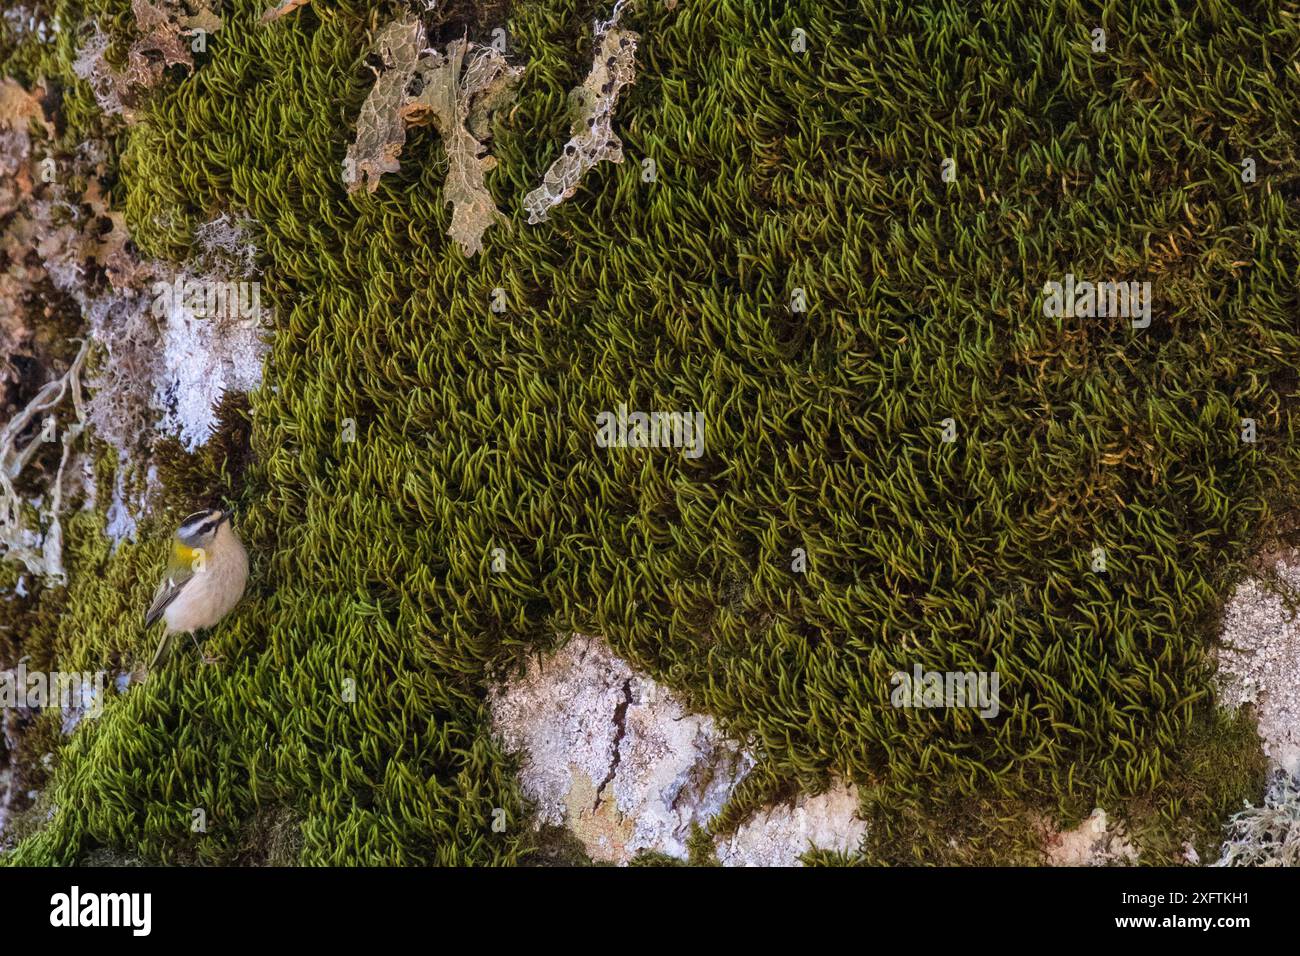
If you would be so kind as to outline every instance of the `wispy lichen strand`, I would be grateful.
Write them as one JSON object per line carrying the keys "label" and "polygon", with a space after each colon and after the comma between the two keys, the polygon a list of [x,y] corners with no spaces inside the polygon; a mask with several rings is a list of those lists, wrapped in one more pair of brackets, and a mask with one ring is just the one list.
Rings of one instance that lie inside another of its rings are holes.
{"label": "wispy lichen strand", "polygon": [[597,30],[598,47],[591,70],[583,84],[571,93],[576,115],[571,128],[571,139],[565,144],[561,157],[554,161],[545,173],[542,184],[524,197],[523,203],[530,225],[546,220],[551,209],[573,195],[586,172],[602,161],[623,163],[622,142],[613,130],[613,118],[620,91],[634,80],[638,34],[603,23]]}

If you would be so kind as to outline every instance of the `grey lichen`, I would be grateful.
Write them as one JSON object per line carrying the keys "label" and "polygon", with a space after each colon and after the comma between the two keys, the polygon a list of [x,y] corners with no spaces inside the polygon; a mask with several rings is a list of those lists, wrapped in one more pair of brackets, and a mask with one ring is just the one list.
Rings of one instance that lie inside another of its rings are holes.
{"label": "grey lichen", "polygon": [[[86,418],[80,376],[90,343],[84,341],[68,371],[45,385],[27,405],[0,430],[0,557],[21,562],[31,572],[45,577],[52,584],[63,584],[66,579],[62,559],[62,528],[60,518],[63,493],[63,479],[75,440],[81,434]],[[74,417],[61,430],[62,452],[58,469],[48,488],[49,502],[44,515],[44,527],[30,515],[14,485],[42,445],[48,440],[57,440],[58,428],[44,427],[24,443],[19,439],[32,423],[43,421],[53,424],[52,412],[70,398]]]}
{"label": "grey lichen", "polygon": [[382,175],[400,170],[399,158],[409,127],[427,124],[435,126],[444,142],[449,165],[443,198],[454,207],[449,234],[469,256],[481,251],[483,234],[493,223],[504,220],[485,185],[484,174],[496,165],[496,159],[484,154],[489,114],[503,105],[523,69],[509,64],[498,50],[461,39],[447,44],[445,55],[425,47],[426,33],[420,20],[412,19],[391,23],[380,32],[372,51],[383,67],[376,71],[376,81],[358,116],[356,141],[348,150],[344,165],[344,181],[351,192],[363,185],[373,193]]}
{"label": "grey lichen", "polygon": [[522,203],[530,224],[544,221],[552,208],[573,195],[584,175],[598,163],[605,160],[616,163],[623,162],[622,142],[613,130],[613,117],[620,91],[634,80],[638,34],[616,27],[622,3],[616,6],[610,21],[597,24],[595,30],[598,47],[591,69],[583,84],[571,92],[576,114],[571,127],[571,138],[565,145],[561,156],[547,169],[541,186],[528,193]]}
{"label": "grey lichen", "polygon": [[73,64],[74,73],[90,84],[100,108],[108,115],[121,115],[129,122],[135,119],[134,107],[138,92],[159,85],[169,67],[194,68],[194,52],[206,49],[207,37],[222,28],[222,19],[205,0],[132,0],[132,11],[135,21],[135,38],[129,48],[125,70],[113,67],[105,57],[112,39],[95,20],[90,23]]}
{"label": "grey lichen", "polygon": [[1300,778],[1279,769],[1274,775],[1261,807],[1249,807],[1234,815],[1226,826],[1221,858],[1213,865],[1219,867],[1242,866],[1300,866]]}

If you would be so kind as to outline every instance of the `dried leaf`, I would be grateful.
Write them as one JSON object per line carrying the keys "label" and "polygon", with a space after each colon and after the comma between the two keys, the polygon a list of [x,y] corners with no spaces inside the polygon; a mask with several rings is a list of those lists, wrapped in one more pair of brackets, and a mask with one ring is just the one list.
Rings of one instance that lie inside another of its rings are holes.
{"label": "dried leaf", "polygon": [[123,212],[111,210],[104,195],[98,178],[90,178],[82,201],[90,207],[91,213],[86,230],[86,259],[103,267],[113,287],[119,289],[127,288],[136,282],[141,265],[125,246],[130,238]]}
{"label": "dried leaf", "polygon": [[410,125],[432,122],[442,137],[450,165],[443,198],[454,206],[449,234],[469,257],[482,249],[482,235],[494,222],[503,219],[485,185],[484,174],[496,165],[494,157],[482,155],[485,147],[471,130],[471,126],[486,138],[487,112],[499,106],[523,70],[510,66],[495,48],[474,46],[462,39],[448,44],[446,58],[432,51],[420,60],[416,72],[422,91],[403,106],[401,113]]}
{"label": "dried leaf", "polygon": [[638,34],[611,26],[613,21],[597,29],[599,44],[592,68],[582,85],[571,93],[576,102],[578,115],[572,124],[570,141],[565,145],[563,155],[549,167],[540,186],[525,197],[524,206],[530,225],[544,221],[552,208],[572,196],[583,176],[602,159],[621,164],[623,159],[622,144],[612,128],[613,113],[621,89],[633,81],[635,73],[635,56]]}
{"label": "dried leaf", "polygon": [[221,29],[222,20],[203,3],[198,3],[192,13],[178,0],[162,0],[156,3],[149,0],[132,0],[132,9],[139,29],[143,35],[133,43],[128,53],[127,84],[146,87],[154,85],[160,81],[166,68],[179,64],[191,69],[194,65],[188,36],[201,31],[211,34]]}
{"label": "dried leaf", "polygon": [[372,50],[384,67],[377,74],[376,83],[362,105],[358,118],[356,142],[348,149],[344,165],[344,181],[350,193],[364,183],[370,193],[375,190],[382,174],[400,170],[397,158],[406,140],[406,124],[400,112],[406,97],[405,92],[425,44],[425,30],[418,20],[392,22],[381,31]]}
{"label": "dried leaf", "polygon": [[43,126],[50,137],[54,135],[53,125],[47,120],[39,96],[45,92],[38,87],[36,92],[30,93],[19,83],[9,78],[0,80],[0,127],[26,130],[30,121],[35,120]]}
{"label": "dried leaf", "polygon": [[310,0],[281,0],[277,5],[266,10],[262,15],[260,19],[260,23],[267,23],[275,20],[310,2]]}
{"label": "dried leaf", "polygon": [[0,218],[13,212],[26,197],[31,195],[34,185],[31,172],[31,140],[29,128],[32,121],[40,123],[49,137],[54,138],[54,128],[46,118],[39,96],[43,91],[38,88],[37,93],[30,93],[17,82],[7,78],[0,82]]}
{"label": "dried leaf", "polygon": [[180,22],[184,29],[183,33],[190,34],[202,31],[210,35],[216,33],[222,28],[223,22],[220,16],[206,8],[202,8],[195,14],[181,18]]}
{"label": "dried leaf", "polygon": [[419,21],[404,21],[386,26],[373,49],[384,65],[358,116],[357,137],[345,160],[344,181],[351,192],[364,183],[373,192],[382,174],[400,169],[397,159],[405,143],[407,127],[432,123],[443,139],[450,165],[443,197],[454,206],[449,233],[469,256],[481,250],[483,232],[502,217],[486,187],[484,175],[496,162],[484,153],[489,113],[504,104],[523,69],[509,65],[499,51],[460,39],[448,44],[446,55],[423,49],[426,34]]}

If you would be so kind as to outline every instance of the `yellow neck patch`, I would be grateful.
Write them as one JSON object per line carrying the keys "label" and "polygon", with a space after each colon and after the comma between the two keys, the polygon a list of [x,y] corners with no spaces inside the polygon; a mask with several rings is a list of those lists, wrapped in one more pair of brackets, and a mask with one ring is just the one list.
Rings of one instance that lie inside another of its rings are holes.
{"label": "yellow neck patch", "polygon": [[194,561],[198,554],[200,549],[194,549],[189,547],[179,540],[174,540],[173,545],[173,560],[180,563],[188,564]]}

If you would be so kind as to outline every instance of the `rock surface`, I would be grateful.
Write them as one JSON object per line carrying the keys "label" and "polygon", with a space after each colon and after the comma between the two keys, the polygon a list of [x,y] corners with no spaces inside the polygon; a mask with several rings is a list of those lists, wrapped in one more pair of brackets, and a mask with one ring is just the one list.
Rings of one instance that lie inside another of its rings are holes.
{"label": "rock surface", "polygon": [[1097,866],[1137,864],[1138,852],[1128,840],[1122,826],[1109,820],[1104,809],[1097,808],[1079,826],[1067,831],[1058,831],[1049,827],[1045,844],[1048,864],[1054,866]]}
{"label": "rock surface", "polygon": [[[497,688],[490,698],[496,729],[509,749],[524,751],[521,787],[537,807],[537,823],[568,826],[594,860],[623,864],[645,850],[685,859],[692,825],[706,826],[755,762],[739,743],[723,735],[711,717],[691,713],[681,699],[613,654],[602,640],[577,634],[558,651],[530,665],[524,675]],[[717,856],[724,865],[797,865],[799,856],[812,847],[853,852],[865,831],[865,823],[853,817],[858,805],[855,789],[839,785],[824,795],[800,798],[792,807],[776,807],[745,822],[734,835],[716,841]]]}

